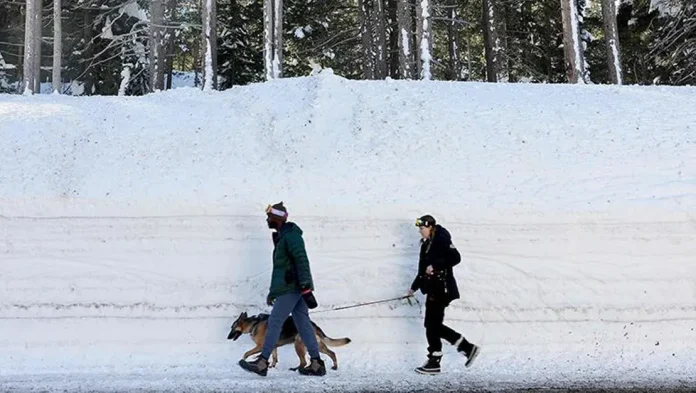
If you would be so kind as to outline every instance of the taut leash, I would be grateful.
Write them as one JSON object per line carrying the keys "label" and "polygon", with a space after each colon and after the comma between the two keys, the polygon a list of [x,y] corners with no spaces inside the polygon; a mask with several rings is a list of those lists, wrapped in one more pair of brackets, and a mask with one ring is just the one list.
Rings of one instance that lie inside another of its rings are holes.
{"label": "taut leash", "polygon": [[348,309],[352,308],[363,307],[369,305],[384,303],[399,300],[405,299],[409,299],[409,304],[412,305],[410,298],[413,297],[417,304],[419,303],[417,299],[412,295],[406,295],[398,297],[368,302],[359,303],[347,306],[336,307],[328,309],[311,312],[314,313],[319,313],[333,311]]}

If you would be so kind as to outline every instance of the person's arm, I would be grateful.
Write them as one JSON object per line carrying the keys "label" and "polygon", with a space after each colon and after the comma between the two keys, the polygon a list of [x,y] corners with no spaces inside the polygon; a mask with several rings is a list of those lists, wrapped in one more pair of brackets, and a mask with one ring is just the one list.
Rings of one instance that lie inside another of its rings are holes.
{"label": "person's arm", "polygon": [[300,235],[296,233],[288,233],[286,236],[288,251],[293,262],[297,270],[297,275],[298,283],[303,290],[307,289],[314,290],[313,285],[311,272],[308,258],[305,247],[304,241]]}
{"label": "person's arm", "polygon": [[431,255],[433,255],[432,264],[433,269],[440,271],[456,266],[461,261],[461,257],[458,251],[450,240],[444,237],[440,238],[437,237],[433,239],[433,243],[431,249]]}

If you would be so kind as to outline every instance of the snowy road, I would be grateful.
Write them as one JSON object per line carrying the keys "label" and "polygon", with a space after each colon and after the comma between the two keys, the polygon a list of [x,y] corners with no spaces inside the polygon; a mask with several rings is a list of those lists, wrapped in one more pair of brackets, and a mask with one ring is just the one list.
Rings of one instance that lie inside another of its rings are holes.
{"label": "snowy road", "polygon": [[[696,379],[691,371],[684,367],[672,368],[671,354],[661,351],[623,353],[607,362],[611,354],[593,350],[588,353],[557,353],[538,350],[501,352],[502,348],[487,348],[472,368],[466,369],[456,354],[446,350],[445,373],[438,376],[424,376],[411,372],[412,367],[421,361],[422,349],[414,345],[397,346],[385,345],[380,347],[355,345],[337,351],[341,365],[338,371],[329,370],[327,377],[320,379],[303,377],[286,369],[297,361],[291,350],[281,350],[279,367],[264,378],[242,372],[235,364],[234,347],[221,342],[218,349],[182,345],[183,349],[172,345],[158,352],[158,366],[148,365],[143,362],[147,348],[129,348],[134,351],[141,351],[140,360],[134,353],[129,365],[114,363],[108,366],[87,366],[83,371],[54,369],[49,373],[34,374],[30,372],[17,375],[3,373],[0,391],[101,392],[127,391],[132,392],[228,391],[237,392],[266,392],[270,391],[309,392],[327,391],[352,392],[490,391],[662,391],[687,391],[696,387]],[[98,350],[86,348],[82,353],[62,352],[65,360],[82,356],[85,361],[97,355]],[[682,351],[678,354],[681,365],[694,364],[696,353]],[[113,354],[114,348],[106,346],[102,350]]]}
{"label": "snowy road", "polygon": [[[660,371],[659,366],[651,366],[641,355],[623,357],[624,362],[635,362],[631,365],[610,369],[616,365],[598,363],[591,367],[580,354],[572,355],[546,356],[540,353],[497,355],[480,359],[476,366],[466,370],[459,366],[449,366],[446,373],[438,376],[421,376],[410,371],[410,365],[402,359],[395,359],[393,351],[375,351],[367,349],[361,352],[365,360],[343,355],[345,360],[343,370],[329,372],[328,376],[322,379],[302,377],[284,369],[274,370],[265,378],[243,373],[232,364],[227,368],[213,367],[197,368],[159,367],[155,369],[142,369],[125,372],[95,371],[84,373],[67,373],[3,375],[0,391],[95,392],[182,392],[186,391],[207,392],[268,392],[272,391],[295,392],[389,392],[396,393],[436,391],[448,392],[519,391],[648,392],[662,392],[693,391],[696,385],[693,373],[687,370],[670,370],[669,378],[653,378]],[[554,370],[550,360],[562,366],[577,365],[564,371]],[[691,359],[682,359],[686,365],[696,360],[692,353]],[[653,356],[655,362],[659,364],[663,359]],[[417,351],[397,351],[403,354]]]}
{"label": "snowy road", "polygon": [[421,381],[406,381],[398,375],[381,375],[378,380],[371,378],[338,381],[329,379],[309,382],[295,380],[241,381],[222,375],[207,375],[205,379],[197,375],[180,375],[173,378],[167,375],[155,376],[144,376],[136,374],[115,376],[107,375],[97,375],[86,378],[82,376],[68,375],[53,377],[37,376],[41,383],[37,383],[30,377],[7,382],[0,388],[0,392],[27,392],[31,391],[54,392],[148,392],[157,393],[190,392],[276,392],[339,392],[343,393],[374,392],[408,393],[435,392],[580,392],[588,393],[599,392],[647,393],[693,392],[695,384],[686,382],[675,384],[645,384],[638,386],[626,383],[602,380],[571,383],[557,382],[519,383],[493,382],[477,380],[460,381],[456,378],[440,376],[427,382]]}

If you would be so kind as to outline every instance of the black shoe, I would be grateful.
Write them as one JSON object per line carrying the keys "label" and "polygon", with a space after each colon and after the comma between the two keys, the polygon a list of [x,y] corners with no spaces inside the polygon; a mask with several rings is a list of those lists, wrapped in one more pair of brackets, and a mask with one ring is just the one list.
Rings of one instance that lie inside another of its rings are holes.
{"label": "black shoe", "polygon": [[298,369],[298,372],[303,375],[314,376],[325,376],[326,372],[325,364],[321,358],[312,358],[309,365],[305,367]]}
{"label": "black shoe", "polygon": [[442,357],[441,353],[437,352],[434,354],[428,354],[428,360],[421,366],[416,368],[415,370],[417,373],[431,375],[439,374],[441,370],[440,363]]}
{"label": "black shoe", "polygon": [[267,376],[268,366],[268,360],[262,356],[258,356],[254,361],[248,362],[242,358],[239,362],[239,365],[246,371],[255,373],[261,376]]}
{"label": "black shoe", "polygon": [[467,368],[471,366],[478,355],[480,351],[480,347],[474,344],[470,344],[470,347],[466,350],[460,345],[457,350],[460,352],[464,353],[464,354],[467,358],[465,365]]}

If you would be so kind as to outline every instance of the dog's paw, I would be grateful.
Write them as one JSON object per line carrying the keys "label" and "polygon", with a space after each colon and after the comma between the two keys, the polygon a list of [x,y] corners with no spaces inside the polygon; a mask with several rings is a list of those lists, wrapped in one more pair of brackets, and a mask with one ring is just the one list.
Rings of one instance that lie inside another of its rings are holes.
{"label": "dog's paw", "polygon": [[335,365],[331,367],[332,370],[336,370],[339,368],[337,367],[339,366]]}
{"label": "dog's paw", "polygon": [[298,367],[290,368],[288,369],[291,371],[295,372],[299,369],[299,365]]}

